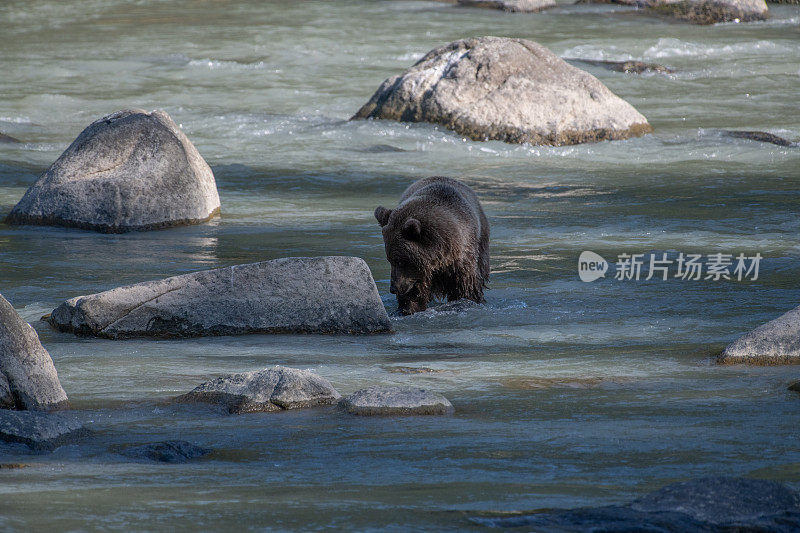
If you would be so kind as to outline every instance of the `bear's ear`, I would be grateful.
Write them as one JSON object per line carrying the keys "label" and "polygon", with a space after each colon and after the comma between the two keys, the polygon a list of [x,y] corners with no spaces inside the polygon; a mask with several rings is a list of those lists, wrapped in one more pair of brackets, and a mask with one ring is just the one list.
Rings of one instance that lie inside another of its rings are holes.
{"label": "bear's ear", "polygon": [[410,240],[418,240],[421,234],[421,225],[418,219],[410,218],[406,220],[403,226],[402,235],[406,238]]}
{"label": "bear's ear", "polygon": [[382,206],[378,206],[374,211],[374,215],[378,222],[381,227],[385,226],[387,224],[392,211],[387,209]]}

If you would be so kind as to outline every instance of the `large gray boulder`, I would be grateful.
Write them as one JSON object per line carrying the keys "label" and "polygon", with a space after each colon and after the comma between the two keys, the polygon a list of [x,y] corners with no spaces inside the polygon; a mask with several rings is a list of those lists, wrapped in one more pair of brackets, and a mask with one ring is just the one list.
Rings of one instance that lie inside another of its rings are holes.
{"label": "large gray boulder", "polygon": [[0,410],[0,441],[25,444],[36,451],[49,451],[63,445],[74,443],[89,434],[88,430],[75,418],[58,413],[52,413],[33,411],[22,411]]}
{"label": "large gray boulder", "polygon": [[442,415],[454,413],[454,409],[451,403],[442,395],[429,390],[411,387],[393,386],[374,386],[356,392],[340,401],[340,407],[351,414],[370,416],[419,415]]}
{"label": "large gray boulder", "polygon": [[745,22],[765,20],[768,16],[768,9],[764,0],[582,0],[578,3],[613,3],[634,6],[648,11],[673,17],[695,24],[706,25],[724,22]]}
{"label": "large gray boulder", "polygon": [[67,226],[112,233],[153,229],[204,222],[219,213],[220,203],[212,171],[196,149],[170,117],[163,111],[124,110],[105,117],[89,125],[56,161],[29,189],[7,217],[6,222],[14,224],[33,224]]}
{"label": "large gray boulder", "polygon": [[719,363],[728,364],[744,363],[755,364],[789,364],[800,363],[800,306],[775,319],[760,326],[739,338],[727,346],[717,360]]}
{"label": "large gray boulder", "polygon": [[355,114],[354,119],[388,119],[409,122],[429,122],[442,125],[473,140],[501,140],[506,142],[552,145],[562,145],[627,138],[649,133],[652,129],[645,117],[588,73],[572,66],[539,44],[524,39],[491,37],[458,40],[433,50],[403,74],[387,79],[367,103]]}
{"label": "large gray boulder", "polygon": [[153,337],[161,338],[212,335],[227,335],[253,333],[341,333],[360,334],[390,331],[390,323],[368,266],[359,257],[287,258],[204,271],[122,287],[92,295],[76,297],[66,301],[52,312],[48,322],[61,331],[108,338]]}
{"label": "large gray boulder", "polygon": [[23,320],[6,299],[0,294],[0,408],[25,410],[29,409],[36,410],[57,409],[66,407],[68,402],[67,396],[61,385],[51,357],[41,344],[35,330]]}
{"label": "large gray boulder", "polygon": [[255,412],[265,412],[330,405],[337,402],[341,397],[328,380],[310,371],[279,366],[261,371],[242,373],[223,376],[200,385],[188,393],[176,398],[177,403],[208,403],[223,406],[229,413],[236,414]]}
{"label": "large gray boulder", "polygon": [[628,504],[603,507],[547,510],[533,514],[472,517],[471,521],[482,525],[496,527],[525,527],[528,531],[652,531],[682,533],[693,532],[751,531],[792,532],[800,529],[800,493],[780,483],[763,480],[723,477],[708,477],[669,485]]}
{"label": "large gray boulder", "polygon": [[497,9],[509,12],[537,12],[549,8],[554,7],[558,4],[553,0],[457,0],[458,5],[469,7],[480,7],[493,9]]}

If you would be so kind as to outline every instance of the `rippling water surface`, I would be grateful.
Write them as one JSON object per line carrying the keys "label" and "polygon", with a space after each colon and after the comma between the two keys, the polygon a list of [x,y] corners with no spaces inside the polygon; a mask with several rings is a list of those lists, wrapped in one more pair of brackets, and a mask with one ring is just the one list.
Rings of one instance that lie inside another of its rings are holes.
{"label": "rippling water surface", "polygon": [[[25,142],[0,145],[0,218],[8,212],[34,180],[92,120],[124,107],[163,108],[180,124],[215,172],[224,214],[209,225],[111,236],[69,229],[0,226],[0,291],[39,332],[79,416],[97,432],[94,439],[41,456],[7,444],[0,447],[2,461],[32,464],[22,470],[0,470],[0,529],[80,529],[247,528],[444,529],[470,527],[464,512],[603,504],[623,501],[672,481],[714,473],[778,479],[800,487],[799,398],[786,390],[798,367],[715,367],[710,358],[733,338],[799,304],[800,296],[800,150],[727,137],[719,129],[765,130],[795,140],[800,139],[800,7],[769,5],[773,18],[763,23],[690,26],[610,5],[566,5],[538,14],[512,14],[416,1],[90,1],[75,3],[36,0],[0,4],[0,130]],[[360,337],[262,336],[115,342],[56,333],[38,319],[68,297],[202,269],[294,255],[352,254],[367,259],[390,313],[397,307],[388,290],[389,268],[372,210],[379,204],[392,205],[411,181],[434,173],[460,177],[476,190],[492,223],[492,278],[485,306],[444,305],[409,318],[393,317],[394,335]],[[407,68],[431,48],[458,38],[490,34],[534,39],[565,58],[654,61],[676,69],[674,74],[628,75],[582,65],[650,119],[656,133],[634,140],[557,148],[471,142],[430,125],[348,120],[385,78]],[[345,394],[374,383],[419,385],[443,392],[458,410],[454,417],[385,419],[347,417],[326,409],[230,417],[208,409],[169,405],[163,401],[221,373],[261,369],[273,363],[315,369]],[[619,253],[761,253],[764,258],[757,281],[579,281],[576,257],[587,248],[613,260]],[[119,445],[181,438],[216,450],[209,459],[178,466],[134,462],[115,453]],[[427,367],[437,372],[404,374],[399,367]]]}

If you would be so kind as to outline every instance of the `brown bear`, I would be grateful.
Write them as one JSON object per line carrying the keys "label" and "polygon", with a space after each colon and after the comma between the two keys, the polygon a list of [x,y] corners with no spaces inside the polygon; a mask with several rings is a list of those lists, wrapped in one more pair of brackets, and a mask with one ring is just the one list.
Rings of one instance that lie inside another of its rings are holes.
{"label": "brown bear", "polygon": [[489,223],[474,192],[466,185],[454,179],[436,176],[419,180],[408,187],[401,197],[399,206],[392,210],[380,206],[373,212],[382,229],[387,259],[391,265],[391,293],[396,294],[400,313],[409,314],[425,310],[434,297],[445,297],[450,301],[464,298],[484,303],[483,292],[489,276]]}

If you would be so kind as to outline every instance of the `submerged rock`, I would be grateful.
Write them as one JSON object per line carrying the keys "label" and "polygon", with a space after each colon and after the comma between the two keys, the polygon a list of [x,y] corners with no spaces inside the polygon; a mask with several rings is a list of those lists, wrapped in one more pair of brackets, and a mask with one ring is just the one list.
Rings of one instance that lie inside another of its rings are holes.
{"label": "submerged rock", "polygon": [[279,366],[261,371],[227,375],[202,384],[188,393],[178,397],[176,401],[184,403],[209,403],[225,407],[229,413],[236,414],[255,412],[264,412],[313,407],[335,404],[341,397],[328,380],[310,371]]}
{"label": "submerged rock", "polygon": [[15,144],[23,142],[14,137],[4,134],[0,131],[0,144]]}
{"label": "submerged rock", "polygon": [[76,419],[59,413],[50,413],[34,411],[22,411],[0,410],[0,440],[7,442],[25,444],[35,451],[49,451],[61,446],[73,443],[88,435],[89,431],[82,426]]}
{"label": "submerged rock", "polygon": [[788,147],[795,147],[800,145],[800,143],[790,141],[781,137],[767,132],[757,131],[720,130],[723,134],[733,138],[750,140],[774,144],[779,146]]}
{"label": "submerged rock", "polygon": [[556,6],[555,0],[457,0],[457,4],[461,6],[472,7],[477,7],[497,9],[509,12],[536,12]]}
{"label": "submerged rock", "polygon": [[744,363],[755,364],[791,364],[800,363],[800,306],[775,319],[760,326],[739,338],[727,346],[717,359],[717,363],[728,364]]}
{"label": "submerged rock", "polygon": [[788,532],[800,527],[800,493],[782,484],[770,481],[722,477],[709,477],[670,485],[625,505],[565,510],[544,510],[530,514],[497,517],[475,516],[470,518],[474,523],[496,527],[523,527],[546,530],[569,531],[653,531],[669,532],[754,531]]}
{"label": "submerged rock", "polygon": [[428,390],[411,387],[392,386],[388,387],[376,386],[360,390],[341,400],[340,407],[352,415],[441,415],[454,413],[454,409],[451,403],[442,395]]}
{"label": "submerged rock", "polygon": [[354,119],[389,119],[410,122],[428,122],[442,125],[474,140],[500,140],[512,143],[563,145],[605,140],[624,139],[653,131],[646,119],[630,105],[615,95],[593,76],[570,65],[539,44],[523,39],[483,37],[459,40],[433,50],[403,74],[387,79],[367,103],[355,114]]}
{"label": "submerged rock", "polygon": [[659,64],[642,62],[634,60],[622,61],[615,61],[597,60],[574,58],[563,58],[568,62],[576,62],[595,66],[599,66],[613,71],[627,73],[634,73],[639,74],[647,72],[670,73],[674,73],[674,70]]}
{"label": "submerged rock", "polygon": [[123,450],[120,454],[127,457],[137,459],[144,459],[167,463],[184,463],[190,460],[201,457],[210,453],[210,449],[200,447],[186,441],[178,440],[170,440],[166,441],[153,443],[130,447]]}
{"label": "submerged rock", "polygon": [[89,125],[56,161],[29,189],[7,217],[7,223],[67,226],[112,233],[153,229],[197,223],[208,220],[219,212],[220,204],[213,173],[196,149],[170,117],[163,111],[124,110],[105,117]]}
{"label": "submerged rock", "polygon": [[67,396],[61,385],[51,357],[41,344],[35,330],[20,317],[8,301],[0,294],[0,408],[7,408],[25,410],[56,409],[66,407],[68,400]]}
{"label": "submerged rock", "polygon": [[800,380],[794,382],[789,385],[788,390],[796,392],[800,392]]}
{"label": "submerged rock", "polygon": [[66,301],[52,312],[48,322],[61,331],[108,338],[155,337],[165,338],[210,335],[227,335],[253,333],[340,333],[359,334],[389,331],[390,323],[368,266],[360,257],[287,258],[204,271],[122,287],[91,295],[76,297]]}

